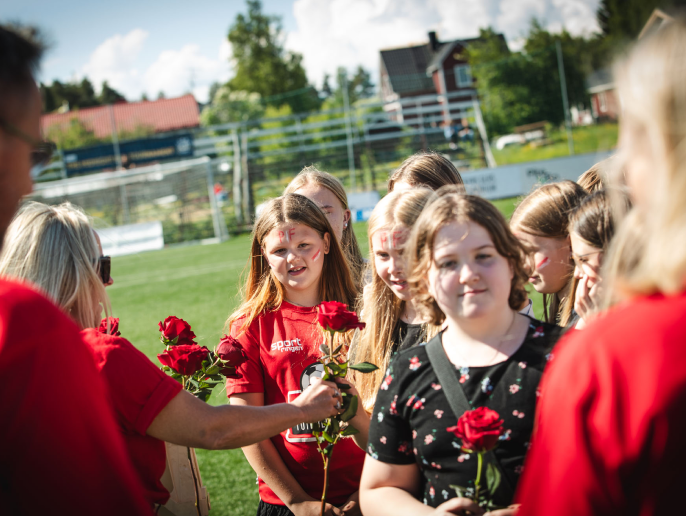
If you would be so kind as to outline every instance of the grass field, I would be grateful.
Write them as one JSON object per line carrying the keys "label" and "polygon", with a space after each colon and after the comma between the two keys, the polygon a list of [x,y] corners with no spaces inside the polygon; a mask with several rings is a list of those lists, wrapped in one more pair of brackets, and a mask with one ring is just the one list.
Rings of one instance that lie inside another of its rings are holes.
{"label": "grass field", "polygon": [[[226,317],[238,305],[240,278],[249,255],[250,235],[240,235],[221,244],[202,246],[175,247],[160,251],[115,258],[111,270],[116,283],[109,289],[114,315],[120,318],[120,332],[156,363],[156,355],[162,351],[157,323],[169,315],[176,315],[190,322],[200,344],[212,348],[219,342]],[[213,516],[253,516],[258,504],[256,477],[240,450],[220,451],[197,450],[197,454],[203,480],[210,492]],[[354,226],[363,254],[367,254],[366,224],[357,222]],[[495,202],[508,218],[514,208],[513,198]],[[217,389],[210,400],[211,404],[223,404],[227,402],[225,395]],[[534,303],[540,309],[540,300],[535,298]]]}
{"label": "grass field", "polygon": [[[510,145],[501,150],[492,149],[494,159],[498,165],[502,165],[550,159],[569,155],[569,150],[566,132],[558,128],[550,130],[548,136],[550,144],[536,148],[530,144],[524,145]],[[575,154],[580,154],[610,150],[616,147],[618,135],[618,125],[609,123],[593,125],[573,128],[573,138]]]}

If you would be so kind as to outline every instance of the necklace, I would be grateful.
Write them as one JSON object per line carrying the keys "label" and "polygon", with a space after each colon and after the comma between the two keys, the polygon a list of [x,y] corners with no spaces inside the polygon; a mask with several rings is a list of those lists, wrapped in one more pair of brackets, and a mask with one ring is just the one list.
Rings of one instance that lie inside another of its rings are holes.
{"label": "necklace", "polygon": [[[511,339],[510,332],[512,329],[516,320],[516,312],[513,311],[513,315],[512,320],[508,328],[505,333],[501,338],[498,344],[495,348],[495,352],[485,364],[485,366],[489,366],[493,361],[496,357],[500,351],[503,344]],[[455,354],[462,364],[467,364],[470,362],[464,358],[464,357],[456,348],[451,351]],[[460,368],[461,375],[467,374],[469,366],[465,365]]]}

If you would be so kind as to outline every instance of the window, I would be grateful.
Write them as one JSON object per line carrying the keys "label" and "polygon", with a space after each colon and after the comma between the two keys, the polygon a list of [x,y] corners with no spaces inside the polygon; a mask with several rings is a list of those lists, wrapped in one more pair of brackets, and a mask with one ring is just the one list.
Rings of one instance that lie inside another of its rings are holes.
{"label": "window", "polygon": [[458,88],[462,88],[471,86],[473,82],[472,80],[471,67],[468,65],[465,64],[461,65],[457,65],[455,68],[455,77],[456,83]]}
{"label": "window", "polygon": [[598,97],[599,101],[599,112],[603,114],[607,112],[607,102],[606,91],[605,93],[604,91],[599,93]]}

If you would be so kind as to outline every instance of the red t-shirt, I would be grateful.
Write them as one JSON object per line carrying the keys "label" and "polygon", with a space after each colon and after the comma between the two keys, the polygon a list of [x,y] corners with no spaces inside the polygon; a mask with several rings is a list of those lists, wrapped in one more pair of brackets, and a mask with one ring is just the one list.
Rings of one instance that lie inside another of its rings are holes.
{"label": "red t-shirt", "polygon": [[558,346],[555,358],[542,379],[537,428],[517,496],[518,501],[523,504],[520,516],[636,515],[679,514],[685,512],[681,496],[686,480],[686,293],[670,297],[659,295],[640,298],[615,309],[583,330],[571,332]]}
{"label": "red t-shirt", "polygon": [[0,279],[0,413],[2,417],[0,434],[0,514],[44,515],[49,514],[97,514],[101,516],[152,515],[151,509],[143,495],[138,478],[129,459],[106,396],[106,391],[94,365],[91,353],[83,342],[73,321],[43,296],[25,285]]}
{"label": "red t-shirt", "polygon": [[[227,379],[227,396],[242,393],[264,393],[264,404],[269,405],[293,401],[308,386],[312,376],[321,376],[324,368],[318,361],[320,354],[319,347],[325,337],[317,323],[316,307],[299,307],[283,302],[279,310],[264,313],[255,320],[245,333],[239,334],[240,321],[235,322],[230,332],[243,346],[249,358],[238,370],[244,376],[240,379]],[[282,432],[271,439],[287,467],[308,495],[320,500],[323,488],[323,464],[316,442],[309,429],[300,425]],[[343,504],[351,494],[358,490],[365,453],[349,438],[344,438],[336,444],[329,467],[329,487],[326,500],[335,505]],[[285,505],[260,478],[259,483],[260,498],[267,504]]]}
{"label": "red t-shirt", "polygon": [[147,428],[163,408],[178,394],[182,387],[178,382],[163,372],[125,338],[100,333],[97,329],[87,329],[82,332],[84,340],[90,347],[94,355],[96,365],[108,388],[119,426],[134,465],[142,479],[146,498],[152,503],[166,504],[170,494],[160,481],[166,465],[166,454],[164,442],[146,434]]}

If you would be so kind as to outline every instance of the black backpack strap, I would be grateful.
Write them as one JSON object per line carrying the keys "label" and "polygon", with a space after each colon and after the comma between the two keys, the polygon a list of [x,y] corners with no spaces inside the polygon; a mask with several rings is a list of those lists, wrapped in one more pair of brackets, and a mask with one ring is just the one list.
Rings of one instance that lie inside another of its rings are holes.
{"label": "black backpack strap", "polygon": [[[459,419],[464,413],[473,409],[468,400],[460,384],[457,376],[455,367],[449,359],[444,350],[441,337],[443,333],[439,333],[425,346],[429,360],[442,388],[442,390],[456,418]],[[509,500],[514,500],[515,490],[498,459],[492,450],[483,455],[487,461],[491,462],[499,469],[501,476],[501,482],[499,488],[501,495]]]}

